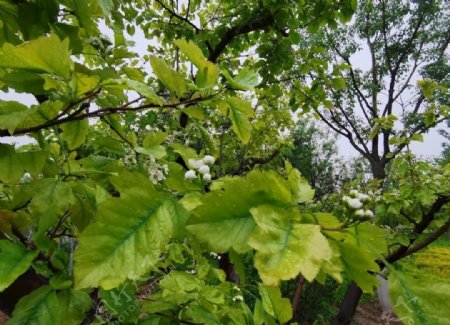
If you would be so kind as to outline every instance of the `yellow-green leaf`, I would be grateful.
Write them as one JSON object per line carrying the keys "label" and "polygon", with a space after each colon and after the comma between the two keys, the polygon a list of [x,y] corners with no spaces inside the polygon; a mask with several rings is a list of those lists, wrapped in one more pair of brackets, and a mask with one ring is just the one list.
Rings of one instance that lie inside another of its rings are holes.
{"label": "yellow-green leaf", "polygon": [[181,231],[187,213],[173,200],[165,194],[158,192],[145,176],[138,174],[126,173],[111,180],[121,194],[119,198],[113,198],[105,201],[98,209],[95,222],[87,227],[81,234],[79,238],[79,246],[75,253],[75,287],[79,288],[100,287],[107,290],[117,287],[127,279],[136,279],[146,273],[159,261],[160,255],[171,238]]}
{"label": "yellow-green leaf", "polygon": [[332,258],[332,252],[327,240],[322,234],[320,230],[320,226],[311,224],[300,224],[300,215],[297,208],[290,208],[290,209],[267,205],[263,205],[249,209],[257,225],[256,229],[250,237],[248,244],[256,250],[255,259],[254,263],[264,283],[270,285],[278,285],[280,280],[286,280],[294,278],[300,273],[309,281],[312,281],[318,273],[324,263],[328,261]]}
{"label": "yellow-green leaf", "polygon": [[169,67],[164,60],[158,58],[154,56],[151,56],[150,61],[153,71],[157,77],[168,89],[176,94],[179,98],[183,97],[186,92],[186,87],[185,78],[181,75]]}
{"label": "yellow-green leaf", "polygon": [[52,34],[38,38],[17,46],[7,43],[6,42],[0,50],[0,67],[5,68],[21,69],[25,70],[34,71],[40,73],[51,73],[62,77],[67,80],[70,74],[71,66],[69,46],[69,39],[61,41],[57,35]]}

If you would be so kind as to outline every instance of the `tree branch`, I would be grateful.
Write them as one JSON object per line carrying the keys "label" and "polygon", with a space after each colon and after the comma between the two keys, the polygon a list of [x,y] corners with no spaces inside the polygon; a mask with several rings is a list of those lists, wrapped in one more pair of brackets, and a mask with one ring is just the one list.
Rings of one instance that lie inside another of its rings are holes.
{"label": "tree branch", "polygon": [[166,6],[163,1],[159,0],[154,0],[158,3],[167,11],[174,17],[178,19],[179,20],[183,21],[193,28],[194,29],[196,34],[200,33],[201,30],[198,27],[185,17],[178,15],[180,14],[175,13],[175,11]]}
{"label": "tree branch", "polygon": [[88,118],[100,118],[109,115],[118,113],[131,112],[129,111],[135,112],[147,109],[156,108],[162,109],[167,108],[172,108],[191,104],[200,102],[209,98],[210,97],[197,97],[199,98],[190,99],[180,102],[176,103],[166,104],[160,105],[152,103],[147,104],[136,107],[128,107],[137,100],[132,101],[119,107],[112,107],[99,109],[95,111],[83,113],[75,116],[71,115],[63,118],[50,120],[40,125],[35,126],[16,130],[11,134],[6,130],[0,130],[0,136],[15,136],[25,134],[30,132],[34,132],[53,126],[62,124],[74,121],[82,120]]}
{"label": "tree branch", "polygon": [[226,31],[217,45],[213,47],[209,53],[208,60],[215,63],[219,57],[225,49],[227,45],[233,41],[237,36],[249,33],[253,31],[265,28],[270,26],[274,24],[275,22],[273,15],[268,10],[264,10],[261,12],[255,12],[250,20],[242,22],[241,23],[230,28]]}

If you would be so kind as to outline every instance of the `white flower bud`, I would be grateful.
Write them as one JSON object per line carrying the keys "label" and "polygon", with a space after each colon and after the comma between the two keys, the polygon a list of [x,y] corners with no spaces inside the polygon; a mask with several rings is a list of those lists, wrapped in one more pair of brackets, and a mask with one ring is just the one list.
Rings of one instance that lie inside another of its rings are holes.
{"label": "white flower bud", "polygon": [[365,210],[364,214],[367,218],[368,217],[372,218],[374,215],[372,211],[370,210]]}
{"label": "white flower bud", "polygon": [[198,173],[204,174],[208,174],[210,173],[210,169],[209,166],[205,165],[201,165],[203,166],[200,166],[198,170],[200,172]]}
{"label": "white flower bud", "polygon": [[190,160],[188,160],[188,164],[191,168],[195,169],[199,169],[203,164],[203,160],[188,159]]}
{"label": "white flower bud", "polygon": [[207,165],[211,165],[214,164],[215,160],[215,158],[213,156],[209,155],[205,155],[203,159],[203,163]]}
{"label": "white flower bud", "polygon": [[342,200],[345,202],[346,202],[351,199],[349,196],[343,196]]}
{"label": "white flower bud", "polygon": [[357,196],[357,197],[360,201],[365,202],[369,200],[370,199],[368,195],[361,193],[360,192]]}
{"label": "white flower bud", "polygon": [[356,190],[350,190],[349,194],[356,197],[357,196],[359,195],[359,192]]}
{"label": "white flower bud", "polygon": [[205,173],[203,176],[203,180],[208,182],[211,181],[211,175],[209,173]]}
{"label": "white flower bud", "polygon": [[362,207],[363,206],[362,202],[358,199],[354,198],[356,199],[350,199],[346,201],[349,206],[350,207],[354,209],[358,209]]}
{"label": "white flower bud", "polygon": [[359,217],[364,217],[365,215],[365,214],[364,210],[360,209],[359,209],[355,211],[355,215]]}
{"label": "white flower bud", "polygon": [[196,178],[196,174],[194,170],[190,170],[186,172],[185,175],[185,179],[188,180],[192,180]]}

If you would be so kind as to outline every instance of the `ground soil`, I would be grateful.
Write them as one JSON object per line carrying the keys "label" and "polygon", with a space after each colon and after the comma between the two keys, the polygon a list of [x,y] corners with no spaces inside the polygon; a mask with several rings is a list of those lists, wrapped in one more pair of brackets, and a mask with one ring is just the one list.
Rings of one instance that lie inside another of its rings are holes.
{"label": "ground soil", "polygon": [[403,324],[395,316],[395,315],[387,313],[382,311],[382,309],[378,300],[362,305],[358,306],[354,317],[352,323],[354,325],[394,325]]}

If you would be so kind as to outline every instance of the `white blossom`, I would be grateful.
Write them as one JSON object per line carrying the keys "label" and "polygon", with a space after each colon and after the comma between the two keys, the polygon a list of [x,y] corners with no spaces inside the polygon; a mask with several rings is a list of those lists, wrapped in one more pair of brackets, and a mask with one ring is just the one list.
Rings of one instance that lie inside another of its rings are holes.
{"label": "white blossom", "polygon": [[362,207],[363,206],[362,202],[358,199],[354,198],[356,199],[350,199],[346,201],[349,206],[350,207],[354,209],[358,209]]}
{"label": "white blossom", "polygon": [[205,173],[204,175],[203,173],[203,180],[208,182],[211,181],[211,175],[209,173]]}
{"label": "white blossom", "polygon": [[345,202],[348,202],[348,200],[352,199],[348,196],[343,196],[342,200]]}
{"label": "white blossom", "polygon": [[355,211],[355,215],[360,217],[364,217],[365,215],[365,214],[364,210],[360,209],[359,209]]}
{"label": "white blossom", "polygon": [[194,169],[199,169],[203,164],[203,160],[201,160],[189,159],[188,162],[189,166]]}
{"label": "white blossom", "polygon": [[234,301],[243,301],[244,299],[242,295],[238,295],[234,297],[233,300]]}
{"label": "white blossom", "polygon": [[211,165],[214,164],[215,160],[215,158],[213,156],[209,155],[205,155],[203,158],[203,163],[207,165]]}
{"label": "white blossom", "polygon": [[196,178],[196,174],[194,170],[190,170],[186,172],[185,175],[185,179],[190,180],[192,180]]}
{"label": "white blossom", "polygon": [[209,166],[205,165],[203,165],[198,168],[199,173],[204,174],[202,175],[207,174],[211,173],[210,172],[210,170]]}
{"label": "white blossom", "polygon": [[374,215],[372,211],[370,210],[365,210],[364,214],[367,218],[368,217],[372,218]]}
{"label": "white blossom", "polygon": [[355,197],[359,195],[359,192],[356,190],[350,190],[349,194],[355,196]]}
{"label": "white blossom", "polygon": [[27,172],[25,173],[24,173],[20,180],[21,183],[27,183],[31,181],[32,180],[32,176]]}
{"label": "white blossom", "polygon": [[365,202],[367,201],[371,198],[367,195],[362,193],[360,193],[356,196],[360,201]]}

